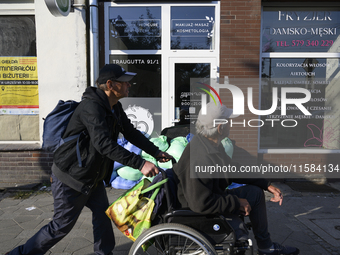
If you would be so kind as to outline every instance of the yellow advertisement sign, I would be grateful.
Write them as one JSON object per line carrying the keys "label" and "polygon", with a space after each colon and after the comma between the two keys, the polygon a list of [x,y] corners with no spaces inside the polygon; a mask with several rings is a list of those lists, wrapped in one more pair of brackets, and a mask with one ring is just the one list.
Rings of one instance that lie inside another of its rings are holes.
{"label": "yellow advertisement sign", "polygon": [[37,69],[37,58],[35,57],[0,57],[0,80],[38,80]]}
{"label": "yellow advertisement sign", "polygon": [[38,114],[39,104],[38,78],[37,71],[37,57],[0,57],[0,114]]}

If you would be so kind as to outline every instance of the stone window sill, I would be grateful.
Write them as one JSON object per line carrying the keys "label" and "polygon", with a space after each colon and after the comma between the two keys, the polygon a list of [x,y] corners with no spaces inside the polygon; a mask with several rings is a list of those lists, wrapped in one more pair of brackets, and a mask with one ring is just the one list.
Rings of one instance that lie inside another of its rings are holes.
{"label": "stone window sill", "polygon": [[7,151],[32,151],[41,150],[41,144],[38,142],[34,143],[0,143],[0,152]]}

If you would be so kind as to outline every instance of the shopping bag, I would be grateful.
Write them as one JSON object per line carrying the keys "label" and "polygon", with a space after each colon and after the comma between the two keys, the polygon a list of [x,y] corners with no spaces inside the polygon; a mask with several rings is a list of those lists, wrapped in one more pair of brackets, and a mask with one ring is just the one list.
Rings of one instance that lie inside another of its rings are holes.
{"label": "shopping bag", "polygon": [[[150,181],[147,179],[142,179],[139,183],[119,197],[116,201],[112,203],[106,211],[107,216],[111,219],[119,230],[127,237],[133,241],[135,241],[142,232],[147,229],[151,227],[151,221],[153,217],[152,213],[155,204],[154,200],[158,193],[162,184],[166,182],[169,179],[165,179],[155,184],[150,186]],[[155,189],[150,199],[142,195],[154,189]]]}

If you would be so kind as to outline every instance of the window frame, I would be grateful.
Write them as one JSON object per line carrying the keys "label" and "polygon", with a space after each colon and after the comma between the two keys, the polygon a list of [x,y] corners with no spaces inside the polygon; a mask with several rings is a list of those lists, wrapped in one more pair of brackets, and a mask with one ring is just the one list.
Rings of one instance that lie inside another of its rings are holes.
{"label": "window frame", "polygon": [[[35,16],[35,7],[34,0],[19,0],[14,3],[11,2],[13,1],[6,1],[0,0],[0,7],[1,5],[0,11],[0,15],[3,16],[18,16],[22,15],[22,16],[26,15],[30,15]],[[32,141],[8,141],[0,140],[0,145],[11,144],[39,144],[40,146],[40,140]]]}

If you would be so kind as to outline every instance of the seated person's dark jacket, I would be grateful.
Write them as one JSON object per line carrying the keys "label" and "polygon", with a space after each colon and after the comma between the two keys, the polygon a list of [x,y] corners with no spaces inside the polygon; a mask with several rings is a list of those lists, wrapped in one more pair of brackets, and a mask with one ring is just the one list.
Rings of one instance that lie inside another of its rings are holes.
{"label": "seated person's dark jacket", "polygon": [[[173,169],[178,178],[177,197],[179,202],[183,208],[189,208],[195,212],[205,214],[219,214],[226,215],[231,213],[237,215],[240,205],[238,198],[234,195],[226,194],[226,189],[232,182],[255,185],[265,190],[266,190],[270,184],[269,180],[261,179],[232,179],[227,176],[224,178],[210,178],[208,173],[208,178],[192,178],[190,175],[190,164],[193,168],[196,166],[216,166],[217,163],[220,166],[235,165],[239,168],[239,164],[232,163],[230,158],[226,153],[221,143],[218,147],[208,139],[201,135],[195,135],[184,151],[178,163],[173,166]],[[190,156],[190,149],[194,150]]]}

